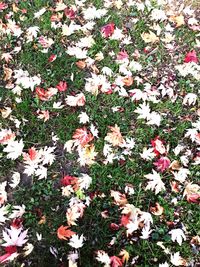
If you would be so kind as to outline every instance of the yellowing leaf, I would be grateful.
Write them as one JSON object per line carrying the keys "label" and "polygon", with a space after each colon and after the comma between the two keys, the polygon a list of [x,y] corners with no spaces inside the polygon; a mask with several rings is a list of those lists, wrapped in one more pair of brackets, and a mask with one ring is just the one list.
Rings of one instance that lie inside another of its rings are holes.
{"label": "yellowing leaf", "polygon": [[114,146],[119,146],[123,144],[124,142],[124,140],[121,134],[120,129],[116,124],[114,127],[109,126],[111,127],[109,127],[111,131],[112,132],[107,133],[107,136],[105,138],[106,141],[110,143]]}
{"label": "yellowing leaf", "polygon": [[195,194],[200,194],[200,186],[198,184],[188,183],[185,188],[183,195],[183,197],[188,195]]}
{"label": "yellowing leaf", "polygon": [[176,160],[175,160],[170,164],[169,168],[172,170],[180,170],[181,166],[180,163]]}
{"label": "yellowing leaf", "polygon": [[124,78],[122,79],[124,80],[122,80],[125,86],[127,86],[127,87],[132,85],[133,83],[133,77],[129,76]]}
{"label": "yellowing leaf", "polygon": [[124,248],[122,251],[121,249],[119,256],[122,256],[122,261],[123,263],[128,262],[130,256],[129,255],[128,250],[127,252]]}
{"label": "yellowing leaf", "polygon": [[13,3],[12,6],[13,12],[16,13],[20,10],[19,9],[15,3]]}
{"label": "yellowing leaf", "polygon": [[[95,55],[95,60],[100,61],[104,59],[104,56],[102,52],[101,51]],[[197,40],[196,41],[197,43]]]}
{"label": "yellowing leaf", "polygon": [[6,81],[10,79],[12,75],[12,71],[13,73],[12,69],[4,67],[3,69],[4,71],[4,81]]}
{"label": "yellowing leaf", "polygon": [[38,223],[39,225],[47,223],[46,222],[46,217],[47,216],[43,215]]}
{"label": "yellowing leaf", "polygon": [[162,215],[162,214],[164,210],[164,208],[158,203],[156,203],[154,208],[153,206],[151,207],[150,208],[150,212],[155,215],[158,216]]}
{"label": "yellowing leaf", "polygon": [[200,237],[198,236],[194,236],[193,238],[192,236],[192,240],[191,238],[190,244],[200,245]]}
{"label": "yellowing leaf", "polygon": [[96,74],[100,73],[99,72],[98,68],[94,65],[91,66],[92,71]]}
{"label": "yellowing leaf", "polygon": [[159,39],[156,35],[156,34],[151,31],[148,33],[142,33],[141,36],[145,43],[155,43],[159,41]]}
{"label": "yellowing leaf", "polygon": [[185,24],[184,17],[183,15],[178,15],[180,16],[171,16],[169,19],[169,21],[176,23],[176,27],[179,27]]}
{"label": "yellowing leaf", "polygon": [[86,66],[86,62],[82,60],[80,60],[76,62],[76,66],[81,69],[84,69]]}
{"label": "yellowing leaf", "polygon": [[121,9],[122,5],[123,7],[123,2],[120,0],[116,0],[115,2],[114,0],[114,5],[117,9]]}
{"label": "yellowing leaf", "polygon": [[0,111],[2,115],[3,118],[6,118],[11,114],[12,110],[10,107],[5,107],[4,109],[0,109]]}

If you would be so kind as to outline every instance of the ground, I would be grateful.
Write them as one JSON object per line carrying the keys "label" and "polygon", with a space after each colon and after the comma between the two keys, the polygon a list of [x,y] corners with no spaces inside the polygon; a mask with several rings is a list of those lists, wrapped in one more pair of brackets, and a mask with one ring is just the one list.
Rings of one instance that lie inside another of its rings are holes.
{"label": "ground", "polygon": [[200,11],[197,1],[176,1],[169,5],[168,0],[152,1],[94,0],[46,1],[42,0],[28,1],[0,1],[1,68],[0,97],[0,176],[0,225],[1,231],[0,264],[7,266],[69,266],[73,267],[108,266],[114,267],[123,266],[145,267],[150,266],[166,267],[171,266],[200,266],[199,250],[200,240],[199,210],[200,190],[199,182],[200,146],[200,116],[199,97],[200,75]]}

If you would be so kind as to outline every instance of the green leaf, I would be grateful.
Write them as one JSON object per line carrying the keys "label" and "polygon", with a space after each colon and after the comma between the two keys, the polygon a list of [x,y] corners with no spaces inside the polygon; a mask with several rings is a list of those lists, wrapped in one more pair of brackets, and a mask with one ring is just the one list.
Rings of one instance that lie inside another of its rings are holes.
{"label": "green leaf", "polygon": [[76,190],[76,196],[80,199],[85,199],[85,196],[82,190],[80,188],[77,192]]}

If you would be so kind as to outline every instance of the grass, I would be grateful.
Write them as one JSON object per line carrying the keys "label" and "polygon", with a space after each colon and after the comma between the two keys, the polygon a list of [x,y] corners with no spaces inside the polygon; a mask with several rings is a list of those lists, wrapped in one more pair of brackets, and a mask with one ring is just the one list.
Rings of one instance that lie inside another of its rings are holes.
{"label": "grass", "polygon": [[[52,29],[50,17],[56,13],[51,8],[55,8],[55,1],[36,1],[20,1],[16,6],[20,9],[13,14],[13,18],[21,27],[24,33],[18,38],[12,35],[3,35],[1,56],[3,52],[9,52],[17,46],[21,45],[22,49],[10,62],[2,64],[14,70],[20,69],[27,70],[31,76],[40,75],[42,88],[55,87],[61,81],[66,81],[68,85],[66,92],[59,92],[48,101],[43,101],[36,96],[35,90],[23,89],[20,97],[15,95],[8,87],[9,82],[15,84],[15,79],[3,82],[0,89],[0,108],[11,107],[12,113],[6,118],[0,118],[1,129],[10,129],[15,132],[18,140],[23,139],[24,144],[23,153],[34,146],[38,150],[46,146],[54,148],[55,160],[52,165],[44,164],[48,169],[47,179],[38,180],[35,174],[30,177],[23,173],[25,164],[22,154],[15,160],[7,159],[3,144],[0,148],[1,174],[1,182],[5,181],[10,182],[13,171],[19,171],[22,182],[13,190],[7,186],[9,205],[26,205],[26,211],[23,216],[23,227],[28,230],[29,242],[35,247],[28,257],[23,257],[22,248],[18,249],[19,257],[6,266],[68,266],[68,256],[71,251],[75,251],[66,240],[60,240],[57,236],[57,229],[62,225],[67,225],[66,212],[70,204],[70,198],[62,195],[60,180],[66,175],[79,177],[84,172],[93,178],[89,189],[74,191],[72,195],[82,202],[91,198],[91,204],[84,209],[84,213],[70,229],[79,235],[83,234],[85,238],[83,248],[78,249],[77,267],[103,266],[96,259],[97,251],[104,250],[111,256],[118,256],[122,248],[130,254],[130,260],[122,266],[140,267],[157,266],[165,261],[170,264],[170,255],[165,253],[156,242],[162,242],[172,253],[180,251],[181,256],[192,266],[198,266],[200,260],[197,251],[199,244],[191,245],[192,238],[199,235],[199,223],[198,204],[188,202],[182,193],[189,182],[198,184],[199,174],[198,165],[194,165],[194,159],[198,154],[198,144],[183,136],[198,118],[199,103],[189,106],[183,105],[183,98],[188,93],[198,94],[200,82],[191,76],[181,77],[173,66],[183,63],[186,53],[193,50],[200,54],[195,44],[199,33],[191,30],[186,24],[176,28],[172,22],[175,49],[169,54],[165,42],[147,43],[141,38],[141,34],[152,29],[153,23],[150,19],[150,11],[146,8],[142,11],[136,7],[127,7],[125,2],[119,10],[115,7],[108,8],[106,16],[96,20],[94,29],[85,33],[79,31],[69,36],[62,36],[61,29]],[[113,72],[112,78],[106,77],[112,85],[118,76],[127,76],[119,72],[120,64],[115,61],[117,54],[121,51],[127,51],[130,60],[136,60],[143,66],[142,71],[132,73],[134,79],[133,84],[125,88],[127,92],[136,88],[144,92],[146,83],[157,89],[162,84],[168,88],[172,88],[177,97],[176,102],[168,96],[157,96],[153,101],[147,100],[152,111],[159,113],[162,118],[160,126],[148,125],[146,119],[139,119],[135,111],[143,101],[132,101],[130,95],[122,96],[116,92],[109,94],[101,92],[95,96],[84,90],[86,79],[92,76],[91,66],[81,69],[75,64],[79,59],[66,53],[67,47],[91,33],[96,42],[87,52],[91,60],[101,51],[105,55],[101,61],[95,61],[95,65],[101,73],[103,67],[109,67]],[[160,174],[167,190],[156,194],[150,190],[145,190],[147,183],[146,175],[153,172],[155,159],[146,162],[140,155],[144,148],[152,148],[151,141],[159,136],[169,148],[167,156],[171,161],[178,160],[181,166],[190,170],[190,174],[184,183],[178,182],[179,192],[173,192],[169,183],[176,180],[170,169]],[[131,184],[134,190],[133,196],[126,193],[127,201],[142,211],[151,213],[153,219],[152,232],[147,240],[141,238],[141,231],[137,230],[131,235],[127,235],[125,227],[120,226],[123,206],[116,204],[110,194],[111,190],[125,194],[125,187]],[[80,166],[78,152],[67,153],[64,144],[71,139],[77,128],[84,127],[79,122],[79,114],[85,111],[91,120],[84,125],[89,129],[92,123],[98,128],[99,136],[92,141],[98,154],[93,165]],[[117,158],[111,163],[105,164],[105,156],[103,150],[106,143],[105,138],[113,125],[118,125],[123,138],[134,138],[136,144],[129,154],[123,155],[123,147],[111,146]],[[100,28],[112,21],[125,35],[130,36],[131,44],[125,44],[120,40],[113,40],[102,36]],[[31,42],[26,42],[26,29],[33,26],[38,26],[40,30],[38,36],[45,36],[54,40],[47,53],[43,53],[37,37]],[[86,98],[86,105],[73,107],[66,104],[65,100],[68,95],[74,95],[83,92]],[[180,247],[176,242],[172,242],[169,231],[173,229],[184,229],[187,238]],[[160,216],[152,215],[151,207],[158,203],[163,207],[164,211]],[[49,110],[50,119],[45,122],[38,118],[37,111]],[[97,8],[104,8],[104,2],[100,0],[86,1],[85,6],[93,5]],[[163,30],[160,37],[162,41],[168,21],[156,22]],[[34,18],[34,13],[44,7],[48,9],[39,19]],[[186,149],[178,155],[174,154],[173,149],[184,144]],[[74,22],[86,24],[80,11]],[[53,109],[53,102],[60,102],[65,106],[61,109]],[[58,55],[54,62],[47,62],[51,54]],[[70,20],[63,16],[60,23],[69,24]],[[3,15],[12,10],[13,5],[9,4]],[[10,227],[10,219],[1,228]],[[113,112],[113,107],[120,107],[120,112]],[[134,55],[136,48],[141,56],[137,58]],[[119,225],[119,229],[112,229],[111,224]],[[37,240],[37,234],[42,234],[42,240]],[[21,9],[27,9],[27,13],[21,14]],[[16,119],[22,123],[16,128]],[[52,134],[58,137],[58,141],[53,140]],[[172,82],[169,78],[173,74],[175,78]],[[190,161],[184,165],[184,157]],[[137,85],[138,77],[142,81]],[[102,213],[109,214],[103,218]],[[22,100],[17,103],[18,97]],[[109,265],[113,267],[122,265]],[[4,18],[3,23],[8,23]],[[166,82],[161,80],[166,77]],[[110,244],[114,237],[114,243]],[[191,4],[196,6],[197,2]]]}

